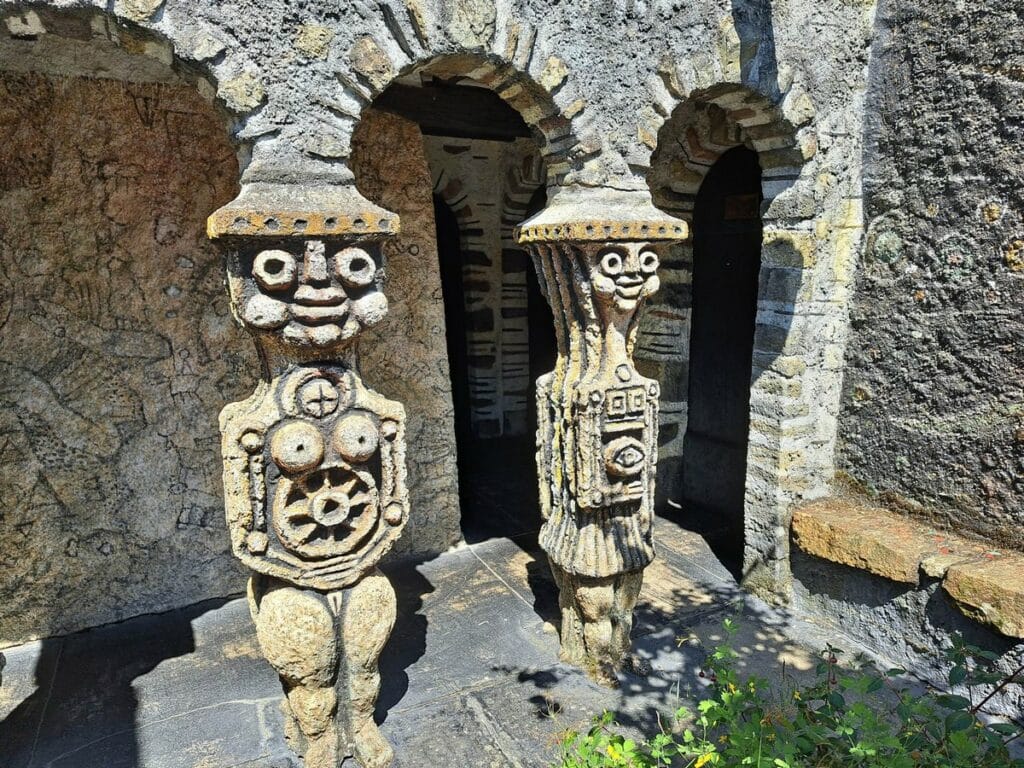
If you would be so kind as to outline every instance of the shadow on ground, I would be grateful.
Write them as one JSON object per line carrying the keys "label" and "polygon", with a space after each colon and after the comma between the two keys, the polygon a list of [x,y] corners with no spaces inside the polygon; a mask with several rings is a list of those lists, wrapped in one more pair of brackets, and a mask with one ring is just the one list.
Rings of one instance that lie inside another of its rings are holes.
{"label": "shadow on ground", "polygon": [[[789,617],[741,595],[735,583],[700,538],[667,521],[657,521],[658,558],[648,571],[634,629],[636,653],[652,665],[647,677],[623,673],[618,691],[599,687],[574,668],[558,663],[557,595],[534,535],[487,539],[429,560],[393,564],[386,568],[400,598],[399,620],[384,653],[378,715],[384,734],[395,747],[397,768],[443,765],[542,768],[554,760],[558,738],[568,728],[585,726],[596,713],[614,709],[625,726],[645,730],[700,693],[705,652],[722,640],[721,619],[739,613],[741,666],[750,671],[765,671],[785,661],[790,670],[808,669],[824,640]],[[234,768],[240,765],[279,768],[296,765],[283,741],[279,680],[260,655],[244,600],[212,603],[8,650],[0,699],[0,764],[5,768]]]}

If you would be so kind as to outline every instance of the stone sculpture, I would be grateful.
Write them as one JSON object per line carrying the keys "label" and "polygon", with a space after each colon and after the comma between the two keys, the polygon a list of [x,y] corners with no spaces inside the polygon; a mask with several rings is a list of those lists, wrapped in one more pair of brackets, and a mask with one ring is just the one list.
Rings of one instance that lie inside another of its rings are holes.
{"label": "stone sculpture", "polygon": [[234,554],[254,571],[247,590],[260,647],[281,678],[285,693],[286,737],[308,768],[335,768],[351,757],[366,768],[389,766],[393,753],[372,719],[379,687],[378,658],[396,619],[396,593],[375,565],[400,535],[409,513],[405,473],[405,414],[403,406],[365,387],[359,372],[356,345],[361,330],[382,320],[388,307],[380,286],[383,275],[381,240],[397,231],[397,218],[346,187],[294,189],[285,186],[251,185],[233,202],[211,215],[208,234],[227,247],[228,280],[233,312],[256,341],[264,368],[263,380],[249,399],[225,406],[220,416],[227,520]]}
{"label": "stone sculpture", "polygon": [[[537,455],[543,523],[540,538],[560,593],[562,660],[584,667],[599,682],[615,685],[615,672],[629,649],[633,610],[642,584],[643,570],[653,560],[652,523],[657,455],[658,382],[639,375],[631,357],[642,303],[659,288],[659,253],[665,243],[687,238],[687,225],[654,209],[644,193],[562,190],[549,207],[520,227],[519,241],[529,246],[544,294],[554,312],[558,352],[555,370],[537,379]],[[586,218],[587,211],[600,211],[601,219]]]}

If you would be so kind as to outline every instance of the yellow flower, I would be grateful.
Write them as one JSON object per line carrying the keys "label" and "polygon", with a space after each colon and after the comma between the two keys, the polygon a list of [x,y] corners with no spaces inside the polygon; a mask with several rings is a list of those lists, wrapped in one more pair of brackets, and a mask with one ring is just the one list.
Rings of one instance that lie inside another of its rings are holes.
{"label": "yellow flower", "polygon": [[729,682],[728,687],[731,693],[736,693],[738,689],[737,688],[735,684]]}
{"label": "yellow flower", "polygon": [[712,760],[714,753],[707,753],[698,757],[695,764],[695,768],[700,768]]}
{"label": "yellow flower", "polygon": [[622,752],[617,746],[613,744],[609,744],[606,749],[608,756],[614,760],[620,760],[622,757]]}
{"label": "yellow flower", "polygon": [[794,691],[793,694],[793,698],[798,701],[802,700],[802,699],[800,691]]}

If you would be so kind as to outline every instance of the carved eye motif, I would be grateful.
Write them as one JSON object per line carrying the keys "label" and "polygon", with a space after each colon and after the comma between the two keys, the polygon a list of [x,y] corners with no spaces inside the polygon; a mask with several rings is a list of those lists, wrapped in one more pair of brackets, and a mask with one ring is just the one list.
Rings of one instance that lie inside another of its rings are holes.
{"label": "carved eye motif", "polygon": [[608,251],[601,257],[600,268],[605,275],[613,277],[622,273],[624,264],[622,255],[616,251]]}
{"label": "carved eye motif", "polygon": [[646,275],[650,275],[655,273],[659,266],[660,260],[657,254],[653,251],[648,250],[641,253],[640,256],[640,264],[641,272]]}
{"label": "carved eye motif", "polygon": [[272,249],[260,252],[255,258],[253,266],[253,275],[261,287],[267,291],[280,291],[289,288],[294,282],[296,271],[296,261],[293,255],[284,250]]}
{"label": "carved eye motif", "polygon": [[606,446],[604,452],[605,467],[609,474],[622,477],[628,477],[640,474],[644,465],[646,454],[643,444],[637,439],[630,437],[622,437],[612,441]]}
{"label": "carved eye motif", "polygon": [[319,431],[307,422],[295,421],[284,425],[276,431],[270,442],[270,454],[281,469],[290,473],[304,472],[315,468],[322,462],[325,448],[323,439]]}
{"label": "carved eye motif", "polygon": [[335,256],[335,267],[338,277],[347,285],[351,287],[365,287],[373,283],[376,270],[376,265],[372,257],[364,249],[350,247],[341,250]]}

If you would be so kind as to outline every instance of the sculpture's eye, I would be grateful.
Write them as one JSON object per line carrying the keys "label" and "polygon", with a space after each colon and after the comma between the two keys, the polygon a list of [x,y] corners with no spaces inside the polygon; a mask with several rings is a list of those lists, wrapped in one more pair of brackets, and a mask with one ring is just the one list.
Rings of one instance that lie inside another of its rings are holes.
{"label": "sculpture's eye", "polygon": [[609,251],[602,256],[600,264],[601,271],[606,275],[611,276],[617,276],[623,271],[623,259],[621,254],[616,251]]}
{"label": "sculpture's eye", "polygon": [[270,454],[281,469],[290,473],[304,472],[319,466],[324,457],[324,441],[319,431],[311,424],[300,421],[292,421],[277,429],[270,442]]}
{"label": "sculpture's eye", "polygon": [[655,273],[660,264],[660,260],[657,254],[652,251],[643,251],[640,256],[640,265],[642,273],[649,275]]}
{"label": "sculpture's eye", "polygon": [[641,464],[643,460],[643,453],[635,447],[631,446],[622,449],[614,455],[615,462],[620,466],[627,469],[635,468]]}
{"label": "sculpture's eye", "polygon": [[349,247],[341,250],[335,256],[335,269],[338,276],[345,284],[351,287],[364,287],[372,284],[376,271],[376,265],[372,257],[365,250],[354,247]]}
{"label": "sculpture's eye", "polygon": [[267,291],[280,291],[289,288],[294,282],[296,271],[296,261],[293,255],[284,250],[272,249],[260,252],[254,259],[253,268],[253,276],[262,288]]}
{"label": "sculpture's eye", "polygon": [[605,447],[604,452],[605,466],[610,475],[625,477],[639,475],[644,465],[646,454],[643,444],[637,439],[630,437],[621,437],[614,440]]}

